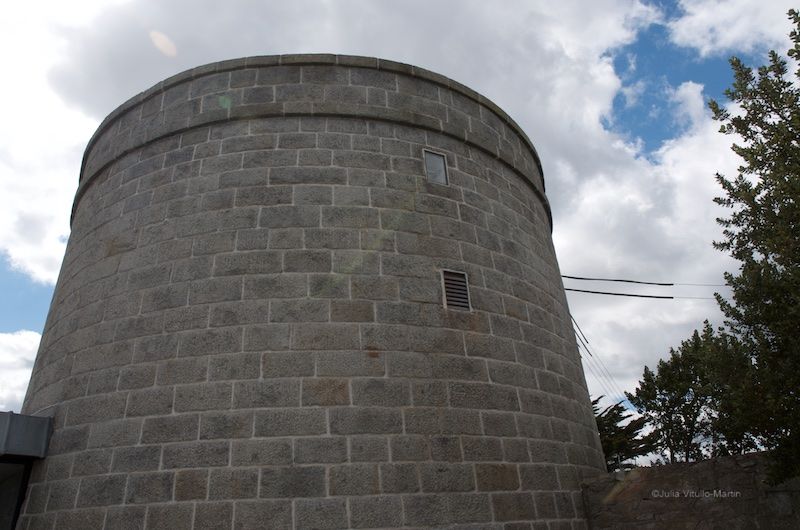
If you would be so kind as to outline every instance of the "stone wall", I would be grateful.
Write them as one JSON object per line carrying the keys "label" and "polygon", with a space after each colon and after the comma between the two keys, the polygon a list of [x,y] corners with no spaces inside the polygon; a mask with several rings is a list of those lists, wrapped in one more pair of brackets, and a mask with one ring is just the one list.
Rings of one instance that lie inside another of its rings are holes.
{"label": "stone wall", "polygon": [[[488,528],[529,528],[533,520],[561,528],[585,527],[578,481],[603,467],[601,451],[550,236],[550,216],[536,152],[516,125],[488,100],[448,79],[407,65],[357,57],[283,55],[218,63],[179,74],[125,103],[103,122],[87,148],[74,210],[72,232],[24,407],[25,413],[53,415],[56,422],[48,457],[34,471],[20,528],[247,528],[426,527],[459,524]],[[443,307],[441,270],[467,272],[472,305],[470,312]],[[423,167],[423,148],[446,155],[450,185],[429,184]]]}
{"label": "stone wall", "polygon": [[682,529],[782,529],[791,530],[800,528],[800,481],[796,480],[777,486],[767,486],[764,481],[766,477],[764,454],[749,454],[741,456],[720,458],[693,463],[685,463],[637,469],[600,476],[584,482],[583,491],[590,528],[594,530],[611,529],[619,530],[630,529],[665,530]]}

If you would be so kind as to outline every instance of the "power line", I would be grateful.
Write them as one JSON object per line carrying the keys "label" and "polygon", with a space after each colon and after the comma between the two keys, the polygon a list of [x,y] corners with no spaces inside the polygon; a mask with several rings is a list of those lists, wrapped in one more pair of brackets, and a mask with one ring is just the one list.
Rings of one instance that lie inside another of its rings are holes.
{"label": "power line", "polygon": [[644,298],[657,299],[684,299],[707,300],[717,300],[713,297],[676,296],[662,295],[649,295],[625,293],[619,293],[603,291],[598,291],[568,288],[565,287],[565,291],[571,291],[592,294],[628,297]]}
{"label": "power line", "polygon": [[577,322],[574,318],[570,312],[570,317],[572,321],[577,328],[583,338],[586,342],[588,345],[588,340],[580,327]]}
{"label": "power line", "polygon": [[712,297],[705,297],[685,296],[677,296],[674,298],[679,299],[685,299],[706,300],[716,300],[716,298]]}
{"label": "power line", "polygon": [[598,360],[587,348],[585,344],[580,344],[589,355],[587,359],[587,365],[594,373],[596,379],[603,384],[603,388],[606,392],[606,395],[610,397],[619,393],[618,389],[612,380],[603,371],[600,367]]}
{"label": "power line", "polygon": [[674,299],[674,296],[650,295],[633,294],[625,293],[618,293],[602,291],[598,291],[588,290],[569,288],[565,288],[566,291],[580,292],[582,293],[595,294],[616,296],[633,297],[643,298],[666,299]]}
{"label": "power line", "polygon": [[627,401],[630,406],[633,407],[626,395],[614,378],[597,352],[593,354],[588,345],[588,339],[573,316],[570,313],[570,317],[574,325],[577,329],[576,334],[579,342],[588,354],[587,363],[588,366],[589,359],[592,359],[598,364],[600,372],[605,376],[613,390],[612,394],[616,394],[621,397],[623,402]]}
{"label": "power line", "polygon": [[588,349],[585,342],[584,341],[578,333],[578,332],[573,329],[577,339],[579,353],[580,351],[580,347],[582,346],[586,352],[589,356],[589,357],[593,357],[593,354]]}
{"label": "power line", "polygon": [[601,367],[601,369],[605,371],[611,379],[618,394],[621,397],[622,401],[628,401],[625,391],[621,389],[619,385],[613,377],[605,364],[602,359],[598,357],[598,361]]}
{"label": "power line", "polygon": [[621,397],[622,402],[627,401],[625,394],[620,389],[613,377],[605,370],[604,372],[602,362],[596,355],[592,355],[585,344],[581,344],[589,355],[586,359],[585,365],[599,385],[605,396],[613,400],[615,396]]}
{"label": "power line", "polygon": [[[611,398],[618,392],[610,388],[610,383],[600,370],[596,366],[591,353],[589,357],[582,357],[586,361],[584,364],[589,373],[594,379],[600,388],[604,395]],[[580,353],[580,347],[583,346],[585,350],[585,345],[579,344],[579,355]]]}
{"label": "power line", "polygon": [[584,281],[593,281],[616,282],[638,284],[660,286],[690,286],[713,287],[727,287],[726,284],[694,283],[666,282],[657,282],[609,278],[599,278],[578,276],[566,275],[561,275],[562,278]]}
{"label": "power line", "polygon": [[608,384],[613,388],[615,385],[612,377],[611,379],[603,373],[602,369],[595,368],[591,363],[593,361],[596,363],[600,360],[595,358],[588,346],[588,339],[583,332],[574,317],[570,314],[571,319],[577,331],[574,330],[578,343],[579,355],[580,353],[581,345],[589,357],[586,358],[586,365],[592,372],[592,374],[601,385],[609,398],[619,393],[619,389],[617,386],[616,390],[609,390],[598,375],[603,376]]}
{"label": "power line", "polygon": [[663,283],[622,279],[595,278],[574,276],[566,275],[561,275],[562,278],[566,278],[570,279],[586,281],[596,281],[617,282],[639,284],[653,285],[660,286],[674,286],[674,283]]}
{"label": "power line", "polygon": [[[582,345],[585,352],[590,355],[586,359],[587,363],[593,362],[597,365],[595,377],[598,381],[603,380],[608,384],[608,388],[604,388],[607,392],[611,389],[609,396],[620,393],[619,387],[615,383],[612,376],[610,374],[604,373],[599,364],[599,358],[596,358],[587,345],[577,332],[575,336],[578,340],[578,350]],[[593,366],[589,365],[590,369]]]}
{"label": "power line", "polygon": [[601,358],[595,353],[594,357],[600,367],[601,372],[604,372],[611,382],[612,387],[615,391],[617,395],[621,397],[623,401],[627,401],[626,395],[614,378]]}

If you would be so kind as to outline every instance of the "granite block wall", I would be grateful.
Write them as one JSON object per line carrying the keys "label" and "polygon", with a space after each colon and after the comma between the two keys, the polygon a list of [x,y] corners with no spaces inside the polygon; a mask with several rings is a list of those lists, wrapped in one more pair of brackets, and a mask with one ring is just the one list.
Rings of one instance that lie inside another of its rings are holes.
{"label": "granite block wall", "polygon": [[750,529],[755,528],[792,530],[800,527],[800,479],[795,479],[776,485],[767,485],[767,453],[749,454],[720,457],[698,462],[682,463],[633,469],[629,471],[606,474],[588,479],[582,483],[585,505],[591,528],[598,530],[626,530],[630,529],[667,530],[687,528],[700,529]]}
{"label": "granite block wall", "polygon": [[[450,79],[407,65],[363,57],[301,55],[250,58],[211,64],[176,75],[126,102],[105,120],[87,147],[73,212],[72,231],[23,411],[56,419],[48,457],[35,467],[19,528],[428,528],[454,525],[463,528],[586,528],[578,480],[602,471],[604,464],[551,239],[551,218],[537,154],[520,128],[492,102]],[[441,270],[466,272],[471,302],[469,312],[444,306]],[[423,164],[424,149],[446,156],[449,185],[428,183]]]}

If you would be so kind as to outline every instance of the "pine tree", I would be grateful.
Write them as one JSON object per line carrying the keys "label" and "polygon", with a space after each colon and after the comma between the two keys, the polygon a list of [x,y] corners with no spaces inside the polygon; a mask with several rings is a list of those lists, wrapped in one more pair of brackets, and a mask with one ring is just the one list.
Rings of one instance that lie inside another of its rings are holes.
{"label": "pine tree", "polygon": [[760,410],[752,405],[758,402],[761,393],[754,367],[747,348],[734,336],[719,328],[716,334],[706,320],[701,338],[704,342],[702,363],[705,372],[706,390],[709,395],[708,413],[709,417],[707,448],[711,456],[721,456],[746,453],[760,448],[757,432]]}
{"label": "pine tree", "polygon": [[[719,204],[732,210],[730,216],[717,220],[723,227],[724,240],[714,243],[717,249],[728,252],[741,263],[738,273],[726,273],[726,282],[732,289],[732,301],[717,298],[731,332],[742,341],[750,355],[759,395],[749,408],[756,410],[754,426],[767,448],[772,449],[771,479],[776,482],[800,474],[800,68],[790,76],[786,62],[773,50],[769,55],[769,63],[753,71],[737,58],[730,59],[735,81],[725,96],[736,105],[730,111],[711,100],[710,105],[714,118],[722,123],[721,132],[738,136],[740,140],[731,147],[743,160],[737,177],[730,179],[722,175],[716,176],[726,195],[715,200]],[[800,14],[792,9],[788,14],[796,28],[789,34],[793,44],[787,55],[800,61]]]}
{"label": "pine tree", "polygon": [[654,445],[656,437],[655,432],[645,435],[641,432],[646,426],[647,418],[642,416],[633,419],[633,414],[627,411],[621,402],[611,405],[600,411],[599,402],[604,396],[600,396],[592,401],[592,406],[598,428],[602,447],[606,461],[607,470],[611,471],[622,468],[633,467],[628,461],[652,453],[655,449]]}

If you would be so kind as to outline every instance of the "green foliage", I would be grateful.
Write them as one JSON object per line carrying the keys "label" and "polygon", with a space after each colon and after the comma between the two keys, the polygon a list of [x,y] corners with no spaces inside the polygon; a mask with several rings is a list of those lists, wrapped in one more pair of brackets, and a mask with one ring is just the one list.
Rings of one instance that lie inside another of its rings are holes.
{"label": "green foliage", "polygon": [[635,418],[619,402],[600,411],[599,402],[603,395],[592,401],[592,406],[599,432],[608,471],[633,466],[625,462],[652,453],[655,449],[654,443],[656,435],[652,433],[644,436],[641,431],[646,427],[647,418],[643,417]]}
{"label": "green foliage", "polygon": [[705,373],[706,391],[710,399],[707,412],[710,419],[707,434],[706,448],[711,456],[720,456],[745,453],[759,448],[756,425],[759,420],[760,411],[756,405],[759,401],[760,391],[755,368],[749,355],[749,351],[741,341],[720,329],[716,335],[706,320],[701,338],[704,343],[703,348],[702,366]]}
{"label": "green foliage", "polygon": [[690,339],[683,341],[677,350],[671,348],[669,360],[660,360],[654,372],[646,366],[639,385],[633,394],[627,394],[630,401],[654,428],[655,446],[670,462],[698,460],[704,457],[745,453],[760,448],[754,425],[758,420],[759,410],[752,405],[758,402],[760,394],[755,368],[749,356],[749,351],[736,337],[721,330],[715,331],[706,320],[702,332],[695,330]]}
{"label": "green foliage", "polygon": [[[742,264],[737,274],[726,274],[726,281],[732,289],[733,301],[716,296],[729,328],[742,342],[751,362],[753,382],[757,397],[749,406],[756,414],[747,411],[746,403],[725,404],[725,413],[731,424],[747,425],[756,431],[766,447],[773,450],[772,480],[779,481],[800,474],[800,69],[789,75],[786,61],[773,51],[769,56],[769,63],[753,71],[735,57],[730,60],[735,81],[726,94],[738,110],[728,111],[712,100],[710,105],[714,118],[722,123],[720,132],[737,135],[741,140],[731,147],[743,160],[738,176],[732,179],[716,175],[727,196],[715,199],[717,203],[731,210],[730,217],[717,219],[723,228],[724,240],[715,243],[716,248],[728,252]],[[792,9],[788,15],[796,27],[790,34],[793,46],[787,54],[800,61],[800,15]]]}
{"label": "green foliage", "polygon": [[[734,56],[731,60],[735,83],[725,94],[734,104],[729,111],[714,101],[709,102],[714,119],[721,122],[721,132],[738,137],[732,148],[743,160],[736,178],[716,177],[726,195],[714,201],[730,210],[730,217],[718,219],[725,239],[714,243],[717,249],[728,252],[741,263],[737,274],[726,273],[726,281],[733,291],[730,302],[717,295],[717,300],[726,317],[726,329],[715,332],[707,322],[676,350],[670,350],[670,358],[659,362],[655,372],[646,367],[638,388],[627,397],[655,429],[656,447],[673,462],[682,459],[688,461],[707,455],[735,454],[766,447],[772,456],[770,479],[775,483],[800,475],[800,68],[790,76],[786,61],[773,51],[768,64],[753,71]],[[790,34],[793,46],[788,55],[800,61],[800,14],[793,10],[788,13],[796,28]]]}
{"label": "green foliage", "polygon": [[688,461],[700,459],[703,455],[702,444],[706,437],[712,420],[708,410],[712,402],[710,386],[702,360],[708,348],[710,338],[695,331],[689,340],[683,341],[677,350],[671,348],[669,360],[659,360],[655,373],[645,366],[642,378],[633,394],[626,393],[627,398],[654,428],[656,448],[673,463],[680,460]]}

